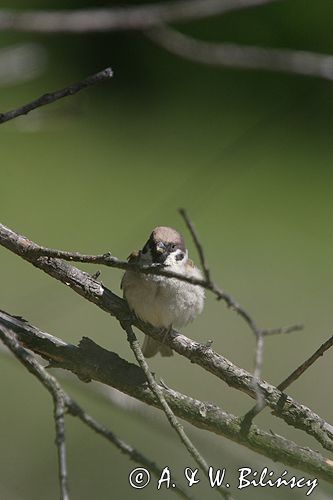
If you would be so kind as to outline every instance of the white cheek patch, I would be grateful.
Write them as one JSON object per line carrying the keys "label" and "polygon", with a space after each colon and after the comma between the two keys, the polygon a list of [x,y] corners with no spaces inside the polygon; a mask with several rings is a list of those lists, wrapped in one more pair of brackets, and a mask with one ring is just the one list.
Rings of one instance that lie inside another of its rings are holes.
{"label": "white cheek patch", "polygon": [[[188,258],[188,254],[187,249],[185,252],[179,249],[177,249],[177,250],[169,254],[164,263],[165,265],[175,267],[183,267],[183,265],[187,262]],[[182,253],[183,257],[181,260],[179,257]]]}

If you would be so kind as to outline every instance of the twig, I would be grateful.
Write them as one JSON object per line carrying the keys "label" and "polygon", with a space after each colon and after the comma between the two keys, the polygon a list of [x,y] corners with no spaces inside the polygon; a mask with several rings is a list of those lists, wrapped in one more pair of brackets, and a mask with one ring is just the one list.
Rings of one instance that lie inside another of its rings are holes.
{"label": "twig", "polygon": [[184,208],[180,208],[178,211],[183,218],[191,234],[199,255],[200,260],[204,275],[207,282],[211,283],[210,271],[202,245],[198,235],[194,226],[194,224],[187,214],[186,210]]}
{"label": "twig", "polygon": [[276,387],[281,391],[283,391],[286,389],[295,381],[323,355],[326,351],[332,347],[333,343],[333,335],[328,340],[321,345],[314,353],[297,368],[284,380]]}
{"label": "twig", "polygon": [[[49,361],[53,367],[67,369],[74,373],[83,381],[95,380],[115,388],[130,396],[160,409],[160,404],[148,386],[146,377],[141,368],[122,359],[117,355],[102,348],[89,339],[83,338],[78,347],[74,346],[32,327],[27,323],[14,317],[9,321],[11,317],[7,316],[7,320],[1,322],[1,330],[9,324],[13,324],[13,329],[29,349],[35,351]],[[166,401],[176,415],[197,427],[223,436],[267,457],[306,472],[318,478],[322,478],[333,484],[333,463],[310,449],[297,446],[294,442],[287,440],[281,436],[264,431],[252,424],[247,434],[243,436],[240,419],[213,404],[197,400],[173,390],[161,387],[160,388]],[[305,406],[300,405],[299,412],[305,425],[309,423],[307,419],[310,415]],[[314,427],[324,429],[327,424],[321,420],[309,422]],[[294,414],[297,409],[291,408]],[[2,314],[5,319],[6,315]]]}
{"label": "twig", "polygon": [[[66,460],[65,431],[64,416],[66,412],[73,416],[78,418],[89,427],[97,433],[104,437],[132,460],[149,469],[157,478],[161,478],[162,469],[136,449],[126,443],[84,411],[62,388],[56,379],[51,375],[47,371],[29,352],[20,345],[14,332],[2,323],[0,326],[0,337],[2,341],[13,353],[17,358],[44,386],[51,393],[54,403],[54,416],[56,427],[56,442],[58,450],[59,478],[61,496],[61,500],[69,500],[68,487],[67,483],[68,479]],[[191,498],[182,488],[176,485],[173,489],[179,496],[188,500]],[[57,339],[56,346],[67,345]],[[54,338],[54,337],[48,335],[47,339]]]}
{"label": "twig", "polygon": [[[295,381],[323,355],[328,349],[332,347],[333,343],[333,335],[328,340],[321,345],[315,352],[298,367],[285,379],[277,386],[277,389],[282,392],[284,391]],[[261,407],[254,406],[248,411],[244,417],[245,421],[253,420],[253,418],[259,414],[267,405],[267,402],[264,402],[263,406]]]}
{"label": "twig", "polygon": [[264,329],[263,332],[264,336],[287,334],[298,331],[302,331],[303,329],[303,325],[298,324],[300,325],[293,325],[285,327],[274,328],[268,329]]}
{"label": "twig", "polygon": [[111,79],[113,75],[113,70],[109,67],[95,74],[90,76],[83,80],[59,90],[45,94],[33,101],[20,107],[4,113],[0,113],[0,125],[19,116],[25,115],[36,108],[50,104],[62,98],[73,95],[88,87],[100,82]]}
{"label": "twig", "polygon": [[0,333],[0,337],[2,341],[13,353],[17,358],[30,372],[34,374],[50,393],[53,399],[54,407],[54,415],[56,430],[56,441],[58,453],[58,465],[60,489],[60,496],[61,500],[69,500],[66,452],[64,416],[65,410],[65,400],[64,395],[56,379],[49,374],[19,343],[14,333],[9,331],[1,324]]}
{"label": "twig", "polygon": [[256,334],[255,362],[255,366],[253,378],[254,378],[254,388],[256,392],[256,406],[258,410],[264,406],[265,400],[263,393],[260,388],[260,381],[262,374],[263,361],[264,343],[264,337],[263,333],[260,329]]}
{"label": "twig", "polygon": [[193,20],[207,18],[224,14],[231,11],[268,4],[277,0],[180,0],[159,3],[119,8],[112,7],[108,8],[64,10],[30,10],[22,11],[6,9],[0,10],[0,31],[34,32],[43,33],[73,33],[96,32],[119,30],[142,30],[165,23],[174,22],[188,22]]}
{"label": "twig", "polygon": [[61,500],[69,500],[68,485],[67,463],[66,454],[65,428],[65,424],[64,415],[66,410],[65,403],[63,397],[59,396],[54,399],[54,417],[56,429],[56,441],[58,452],[58,464],[59,478],[60,490],[61,494],[60,496]]}
{"label": "twig", "polygon": [[[0,224],[0,244],[29,262],[49,275],[70,287],[71,289],[103,310],[116,317],[118,321],[131,320],[133,325],[137,326],[141,331],[155,339],[160,341],[163,331],[141,321],[133,316],[124,300],[113,293],[102,284],[93,279],[91,275],[57,259],[45,257],[36,258],[34,251],[29,252],[29,248],[40,247],[31,241]],[[253,385],[253,378],[251,374],[235,365],[221,355],[173,330],[164,340],[167,345],[183,356],[224,381],[230,386],[247,394],[252,397],[256,397]],[[281,418],[288,424],[303,430],[314,437],[327,449],[333,451],[333,434],[329,425],[311,410],[290,397],[278,391],[276,387],[261,380],[260,387],[269,406],[274,410],[276,415]],[[18,322],[18,331],[22,331],[22,326],[17,320],[10,319],[11,324]],[[34,329],[34,335],[39,334]]]}
{"label": "twig", "polygon": [[[84,423],[98,434],[105,438],[119,449],[123,453],[127,455],[130,459],[148,469],[159,479],[162,473],[162,469],[136,449],[116,436],[114,433],[98,422],[94,419],[72,400],[69,402],[69,410],[70,414],[80,419]],[[173,488],[176,494],[182,498],[189,500],[192,498],[185,492],[185,490],[176,483],[176,486]]]}
{"label": "twig", "polygon": [[153,42],[176,55],[194,62],[212,66],[219,66],[231,68],[258,70],[265,70],[277,72],[282,72],[307,76],[313,76],[329,80],[333,80],[333,55],[305,51],[286,49],[279,49],[267,47],[245,46],[229,43],[215,43],[198,40],[166,26],[162,26],[145,32],[146,36]]}
{"label": "twig", "polygon": [[[208,478],[208,464],[186,434],[183,427],[179,422],[164,397],[161,387],[156,382],[143,355],[139,342],[138,342],[131,326],[130,322],[122,322],[121,325],[127,334],[127,339],[136,359],[146,376],[150,388],[157,399],[161,408],[165,414],[170,424],[177,434],[187,450],[192,457]],[[216,490],[224,498],[228,500],[232,500],[232,496],[225,487],[221,487]]]}
{"label": "twig", "polygon": [[222,290],[212,281],[210,277],[210,273],[206,259],[204,253],[202,244],[200,242],[193,223],[184,208],[179,209],[180,214],[183,218],[192,236],[198,251],[200,259],[206,279],[207,287],[216,295],[219,300],[223,300],[227,305],[230,308],[238,313],[246,322],[252,331],[256,334],[260,331],[254,320],[251,316],[240,304],[235,301],[233,297]]}
{"label": "twig", "polygon": [[[237,312],[246,322],[256,337],[255,364],[253,382],[253,386],[256,393],[256,405],[258,409],[263,407],[265,401],[259,383],[261,376],[263,361],[264,337],[264,333],[265,331],[259,328],[254,320],[248,312],[228,294],[223,291],[213,282],[203,248],[193,223],[187,213],[185,209],[181,208],[179,212],[186,224],[191,234],[198,252],[206,281],[210,288],[217,297],[217,298],[225,301],[227,305]],[[290,332],[295,330],[295,327],[287,327]],[[280,328],[274,330],[275,332],[282,331]],[[300,328],[297,324],[296,329]]]}
{"label": "twig", "polygon": [[294,325],[283,328],[265,329],[266,330],[258,328],[255,322],[248,312],[229,295],[224,292],[212,281],[209,266],[200,240],[193,223],[184,208],[180,208],[179,213],[183,218],[191,234],[199,255],[201,264],[207,284],[209,284],[211,290],[217,295],[218,299],[222,299],[245,320],[255,335],[256,337],[255,362],[255,367],[254,371],[253,384],[256,394],[256,411],[259,412],[265,405],[265,399],[259,384],[261,377],[263,362],[264,336],[268,335],[294,332],[302,329],[302,325]]}

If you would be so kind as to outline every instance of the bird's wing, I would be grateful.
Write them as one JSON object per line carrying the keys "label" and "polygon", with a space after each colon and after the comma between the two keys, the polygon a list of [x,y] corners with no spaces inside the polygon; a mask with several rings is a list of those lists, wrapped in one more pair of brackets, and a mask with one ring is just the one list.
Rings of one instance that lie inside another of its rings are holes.
{"label": "bird's wing", "polygon": [[[127,261],[131,263],[133,263],[137,262],[139,257],[140,253],[139,251],[134,251],[127,257]],[[120,288],[123,289],[124,287],[124,278],[126,274],[126,271],[123,276],[121,281]]]}

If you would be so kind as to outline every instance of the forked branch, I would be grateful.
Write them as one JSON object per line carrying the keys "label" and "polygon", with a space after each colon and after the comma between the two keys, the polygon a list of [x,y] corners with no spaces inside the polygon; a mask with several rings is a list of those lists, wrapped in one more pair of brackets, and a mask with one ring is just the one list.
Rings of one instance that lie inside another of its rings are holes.
{"label": "forked branch", "polygon": [[[71,371],[84,381],[95,380],[111,386],[147,404],[160,408],[160,404],[156,397],[149,388],[145,374],[140,367],[127,362],[114,353],[105,350],[89,339],[83,338],[78,347],[74,346],[41,331],[30,325],[23,320],[2,313],[0,321],[0,331],[5,326],[11,323],[16,334],[26,347],[44,357],[53,367],[66,369]],[[306,472],[317,478],[321,478],[333,484],[333,462],[311,449],[301,447],[292,441],[286,439],[279,435],[264,431],[252,424],[246,433],[242,432],[242,423],[240,419],[211,403],[201,401],[190,397],[177,391],[159,385],[164,397],[174,414],[197,427],[225,437],[267,457]]]}
{"label": "forked branch", "polygon": [[[58,259],[46,257],[39,257],[38,251],[40,247],[25,237],[18,234],[4,226],[0,224],[0,244],[66,285],[74,291],[121,321],[130,321],[143,332],[158,341],[165,336],[165,332],[155,328],[135,318],[129,310],[126,302],[97,281],[90,275]],[[230,386],[244,392],[253,398],[256,397],[253,376],[249,373],[206,346],[192,340],[173,330],[164,338],[164,342],[177,352],[224,381]],[[303,430],[314,437],[327,449],[333,451],[333,432],[331,426],[310,409],[280,391],[272,385],[260,379],[260,389],[263,394],[268,405],[274,410],[274,414],[290,425]]]}

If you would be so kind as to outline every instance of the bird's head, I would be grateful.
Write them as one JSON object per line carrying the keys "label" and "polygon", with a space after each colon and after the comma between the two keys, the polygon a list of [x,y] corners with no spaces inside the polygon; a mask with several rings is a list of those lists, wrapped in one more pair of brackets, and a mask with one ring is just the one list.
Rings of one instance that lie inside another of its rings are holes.
{"label": "bird's head", "polygon": [[188,258],[188,253],[183,238],[179,232],[170,227],[158,226],[153,231],[140,253],[140,256],[143,261],[148,264],[157,264],[167,266],[179,267],[185,264]]}

